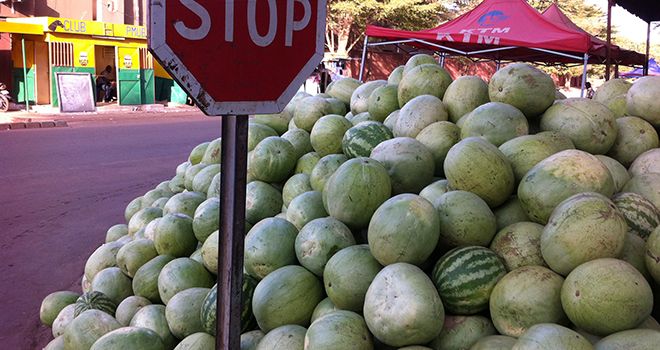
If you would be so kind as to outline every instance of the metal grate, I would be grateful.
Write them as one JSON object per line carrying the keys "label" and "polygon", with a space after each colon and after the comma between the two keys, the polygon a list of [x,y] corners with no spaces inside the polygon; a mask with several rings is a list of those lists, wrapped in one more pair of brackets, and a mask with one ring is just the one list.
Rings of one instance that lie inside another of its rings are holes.
{"label": "metal grate", "polygon": [[51,61],[53,66],[61,66],[70,67],[74,66],[74,58],[73,43],[65,42],[50,42]]}

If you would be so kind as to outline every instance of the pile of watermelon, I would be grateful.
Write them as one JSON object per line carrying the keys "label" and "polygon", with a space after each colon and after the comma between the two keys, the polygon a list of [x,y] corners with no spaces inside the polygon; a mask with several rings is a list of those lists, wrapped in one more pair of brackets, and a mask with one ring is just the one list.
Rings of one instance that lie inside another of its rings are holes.
{"label": "pile of watermelon", "polygon": [[[651,316],[660,291],[660,97],[660,77],[643,77],[632,84],[615,78],[601,87],[593,99],[563,98],[548,75],[528,64],[513,63],[498,71],[488,84],[478,77],[466,76],[453,80],[432,56],[419,54],[392,72],[388,79],[362,83],[349,77],[332,83],[323,95],[298,94],[281,114],[255,116],[250,120],[243,289],[241,350],[392,349],[657,349],[660,343],[660,324]],[[40,316],[56,337],[45,349],[90,350],[156,350],[213,349],[215,344],[218,247],[219,231],[220,138],[195,147],[174,177],[127,204],[124,223],[110,227],[104,242],[89,258],[84,268],[82,293],[58,291],[44,298]]]}

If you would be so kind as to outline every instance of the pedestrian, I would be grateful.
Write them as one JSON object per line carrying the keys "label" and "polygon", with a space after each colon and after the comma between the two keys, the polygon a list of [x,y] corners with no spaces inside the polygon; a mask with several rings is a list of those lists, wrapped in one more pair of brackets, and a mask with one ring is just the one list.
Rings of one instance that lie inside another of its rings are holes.
{"label": "pedestrian", "polygon": [[331,83],[332,79],[330,74],[323,63],[321,63],[318,68],[319,80],[319,92],[324,94],[327,87],[330,83]]}
{"label": "pedestrian", "polygon": [[590,99],[592,99],[595,93],[594,89],[592,87],[590,82],[586,82],[585,84],[586,92],[586,97]]}
{"label": "pedestrian", "polygon": [[102,97],[104,102],[109,102],[113,99],[115,82],[115,76],[113,67],[111,65],[107,65],[105,69],[99,74],[96,81],[97,89],[97,93],[100,97],[102,91],[103,93]]}

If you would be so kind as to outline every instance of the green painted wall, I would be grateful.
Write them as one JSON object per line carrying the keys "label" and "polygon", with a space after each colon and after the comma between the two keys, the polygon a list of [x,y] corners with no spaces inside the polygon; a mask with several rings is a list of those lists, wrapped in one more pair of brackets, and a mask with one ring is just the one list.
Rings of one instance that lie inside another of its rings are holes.
{"label": "green painted wall", "polygon": [[142,92],[142,104],[151,104],[155,103],[155,84],[154,69],[141,69],[140,72],[141,76],[140,85]]}
{"label": "green painted wall", "polygon": [[141,78],[140,69],[118,69],[119,72],[117,76],[118,80],[119,88],[118,87],[119,103],[122,105],[140,105],[142,100],[141,93],[141,85],[140,87]]}
{"label": "green painted wall", "polygon": [[[11,94],[12,97],[16,103],[25,103],[25,91],[26,87],[24,75],[23,68],[14,68],[12,71],[12,86],[13,86]],[[35,69],[27,69],[27,85],[28,99],[29,103],[34,104],[36,100],[35,89]]]}
{"label": "green painted wall", "polygon": [[155,97],[156,101],[169,101],[174,103],[185,104],[187,101],[187,94],[183,90],[174,80],[166,78],[160,77],[155,77]]}

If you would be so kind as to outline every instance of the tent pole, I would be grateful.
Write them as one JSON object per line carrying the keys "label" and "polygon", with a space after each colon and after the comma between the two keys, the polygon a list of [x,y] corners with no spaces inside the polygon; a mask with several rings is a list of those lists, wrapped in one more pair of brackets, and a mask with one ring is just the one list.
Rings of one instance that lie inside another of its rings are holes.
{"label": "tent pole", "polygon": [[500,60],[496,60],[496,71],[499,71],[500,70],[501,62]]}
{"label": "tent pole", "polygon": [[649,66],[650,42],[651,25],[651,21],[649,21],[647,25],[647,35],[646,46],[645,59],[643,69],[643,74],[644,76],[648,75]]}
{"label": "tent pole", "polygon": [[368,44],[368,37],[366,34],[365,37],[361,59],[360,70],[358,79],[361,83],[362,82],[365,66],[365,62]]}
{"label": "tent pole", "polygon": [[607,32],[606,43],[607,41],[606,50],[606,55],[605,76],[605,81],[608,81],[610,77],[611,53],[611,14],[612,0],[608,0],[607,11]]}
{"label": "tent pole", "polygon": [[580,97],[584,97],[585,88],[586,88],[587,71],[588,57],[589,57],[587,53],[585,53],[584,56],[584,62],[582,79],[581,86],[581,92]]}
{"label": "tent pole", "polygon": [[445,64],[445,53],[441,53],[440,60],[440,66],[444,68]]}
{"label": "tent pole", "polygon": [[28,82],[27,78],[26,57],[25,44],[25,40],[24,35],[21,35],[22,61],[23,67],[24,89],[24,97],[26,109],[26,112],[29,112]]}

